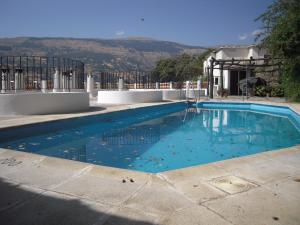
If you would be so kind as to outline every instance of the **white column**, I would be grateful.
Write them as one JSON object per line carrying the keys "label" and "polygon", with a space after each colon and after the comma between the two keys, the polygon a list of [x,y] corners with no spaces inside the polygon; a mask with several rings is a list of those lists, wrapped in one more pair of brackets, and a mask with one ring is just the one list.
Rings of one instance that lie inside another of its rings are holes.
{"label": "white column", "polygon": [[173,81],[169,82],[169,89],[173,89],[173,82],[171,82]]}
{"label": "white column", "polygon": [[63,92],[68,92],[69,90],[69,85],[68,87],[69,83],[69,80],[67,76],[67,74],[63,74],[62,78],[63,76],[63,81],[62,79],[63,83],[62,81],[63,87]]}
{"label": "white column", "polygon": [[186,81],[186,98],[189,98],[190,96],[190,92],[189,94],[190,90],[190,81]]}
{"label": "white column", "polygon": [[1,83],[2,81],[1,85],[2,83],[1,89],[1,93],[5,93],[7,89],[6,81],[7,77],[7,74],[4,72],[2,72],[1,77]]}
{"label": "white column", "polygon": [[137,89],[137,83],[134,83],[134,89]]}
{"label": "white column", "polygon": [[124,82],[123,78],[119,78],[118,85],[118,90],[120,91],[124,90]]}
{"label": "white column", "polygon": [[55,72],[53,76],[53,82],[54,84],[53,88],[53,92],[59,92],[59,74],[57,69],[55,67]]}
{"label": "white column", "polygon": [[201,80],[197,80],[197,89],[200,90],[201,88]]}
{"label": "white column", "polygon": [[90,93],[91,96],[94,90],[94,80],[92,75],[90,73],[87,77],[87,93]]}
{"label": "white column", "polygon": [[18,72],[15,72],[14,87],[15,91],[19,90],[20,88],[20,83],[19,85],[20,79],[20,77]]}
{"label": "white column", "polygon": [[158,89],[160,89],[160,83],[158,82],[155,83],[155,88]]}
{"label": "white column", "polygon": [[74,70],[73,70],[71,74],[72,83],[71,88],[71,89],[75,89],[75,88],[76,84],[75,86],[76,78],[76,74]]}
{"label": "white column", "polygon": [[47,91],[47,80],[42,80],[41,83],[41,89],[42,93],[46,93]]}

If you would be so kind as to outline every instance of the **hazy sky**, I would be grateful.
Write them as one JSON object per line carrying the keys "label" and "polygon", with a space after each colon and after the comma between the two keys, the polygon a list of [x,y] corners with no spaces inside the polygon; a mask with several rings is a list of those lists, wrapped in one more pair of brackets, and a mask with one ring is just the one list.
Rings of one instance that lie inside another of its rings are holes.
{"label": "hazy sky", "polygon": [[253,34],[259,31],[261,23],[253,21],[256,17],[265,11],[272,0],[151,0],[39,0],[0,0],[0,37],[30,36],[47,37],[68,37],[91,38],[122,38],[136,36],[141,37],[150,37],[158,39],[180,42],[185,44],[205,46],[223,44],[246,44],[253,43]]}

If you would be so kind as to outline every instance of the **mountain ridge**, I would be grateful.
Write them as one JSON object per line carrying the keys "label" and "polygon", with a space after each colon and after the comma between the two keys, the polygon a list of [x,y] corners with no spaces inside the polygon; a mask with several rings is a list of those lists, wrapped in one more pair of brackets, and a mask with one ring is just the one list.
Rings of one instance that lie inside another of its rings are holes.
{"label": "mountain ridge", "polygon": [[202,54],[207,48],[199,46],[191,46],[174,42],[151,39],[137,37],[133,37],[117,39],[81,38],[53,37],[14,37],[12,38],[0,38],[0,55],[25,55],[48,56],[57,56],[73,58],[83,61],[88,66],[97,71],[119,71],[142,70],[144,71],[152,69],[157,61],[164,58],[173,57],[184,53],[192,55]]}

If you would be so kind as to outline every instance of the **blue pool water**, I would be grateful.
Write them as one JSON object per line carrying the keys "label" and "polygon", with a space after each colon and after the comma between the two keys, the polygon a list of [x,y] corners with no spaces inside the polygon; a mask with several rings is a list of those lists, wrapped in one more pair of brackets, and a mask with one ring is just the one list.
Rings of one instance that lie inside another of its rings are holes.
{"label": "blue pool water", "polygon": [[122,111],[108,114],[28,126],[0,131],[0,147],[5,148],[74,160],[115,167],[155,173],[158,172],[213,162],[280,148],[288,147],[300,144],[300,116],[286,107],[274,107],[252,104],[201,103],[196,107],[187,107],[185,103],[175,104]]}

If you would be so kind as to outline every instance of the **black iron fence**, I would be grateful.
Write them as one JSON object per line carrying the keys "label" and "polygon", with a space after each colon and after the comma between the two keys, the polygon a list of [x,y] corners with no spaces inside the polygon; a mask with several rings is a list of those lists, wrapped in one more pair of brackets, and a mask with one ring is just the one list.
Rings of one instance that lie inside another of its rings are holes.
{"label": "black iron fence", "polygon": [[66,58],[52,57],[28,56],[0,56],[0,93],[8,93],[14,91],[34,91],[39,90],[59,92],[60,91],[70,91],[76,89],[84,89],[84,64],[79,61]]}
{"label": "black iron fence", "polygon": [[130,89],[153,89],[158,81],[152,77],[150,72],[133,71],[131,72],[102,72],[96,75],[97,79],[96,79],[100,84],[100,88],[103,89],[118,89],[118,83],[120,78],[123,79],[124,85],[125,88]]}
{"label": "black iron fence", "polygon": [[[156,88],[163,89],[182,89],[186,88],[186,82],[160,82],[159,79],[151,75],[151,72],[131,71],[133,72],[102,72],[94,74],[94,79],[96,83],[96,89],[102,89],[113,90],[118,88],[119,79],[122,78],[124,83],[124,88],[127,89],[158,89]],[[194,88],[198,87],[197,82],[198,81],[194,81],[190,83]],[[201,82],[201,88],[207,88],[207,82]]]}

